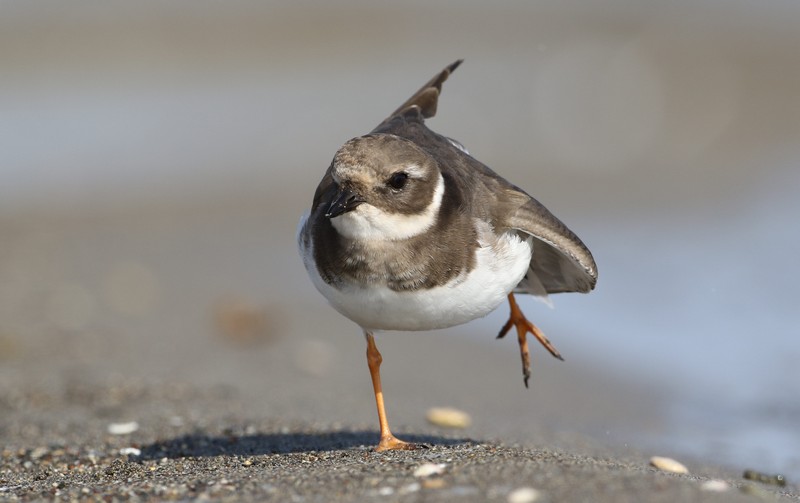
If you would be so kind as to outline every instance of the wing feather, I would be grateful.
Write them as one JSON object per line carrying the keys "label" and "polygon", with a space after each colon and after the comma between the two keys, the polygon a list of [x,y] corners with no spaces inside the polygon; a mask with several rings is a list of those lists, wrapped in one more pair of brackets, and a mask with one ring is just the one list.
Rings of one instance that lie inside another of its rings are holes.
{"label": "wing feather", "polygon": [[[594,288],[597,278],[597,267],[589,250],[573,232],[540,203],[475,159],[459,144],[428,129],[423,120],[435,116],[443,84],[463,60],[457,60],[440,71],[374,129],[371,134],[389,133],[407,138],[428,151],[438,160],[448,186],[446,196],[458,199],[464,210],[472,215],[489,220],[496,227],[509,228],[534,237],[534,251],[528,275],[520,284],[518,288],[537,296],[543,296],[549,293],[574,292],[589,292]],[[477,203],[486,198],[496,198],[496,205],[488,207]],[[324,178],[315,201],[326,191]]]}
{"label": "wing feather", "polygon": [[447,80],[450,75],[464,60],[459,59],[446,67],[425,84],[416,92],[385,119],[375,130],[379,129],[398,116],[404,115],[415,109],[421,114],[421,119],[431,118],[436,114],[438,103],[438,99],[442,89],[442,84]]}
{"label": "wing feather", "polygon": [[530,271],[535,274],[547,293],[576,292],[586,293],[594,289],[597,279],[597,267],[590,251],[574,233],[539,202],[531,198],[508,217],[508,224],[510,228],[534,237],[533,254]]}

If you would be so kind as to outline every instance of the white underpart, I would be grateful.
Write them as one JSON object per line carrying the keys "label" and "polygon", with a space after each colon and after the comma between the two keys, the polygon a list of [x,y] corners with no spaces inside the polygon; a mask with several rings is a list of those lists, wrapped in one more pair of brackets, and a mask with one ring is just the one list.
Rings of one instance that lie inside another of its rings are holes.
{"label": "white underpart", "polygon": [[327,283],[320,277],[313,259],[313,245],[309,242],[303,253],[304,263],[316,287],[329,301],[337,311],[367,330],[396,330],[411,331],[444,328],[459,325],[486,315],[496,308],[522,279],[528,269],[532,254],[532,239],[510,231],[496,236],[488,223],[476,220],[480,246],[476,251],[476,264],[472,271],[461,275],[445,285],[429,289],[397,292],[383,286],[341,285],[337,288]]}
{"label": "white underpart", "polygon": [[351,239],[372,240],[397,240],[406,239],[421,234],[427,230],[435,223],[444,192],[444,181],[440,173],[439,175],[431,203],[422,213],[409,215],[389,213],[367,203],[360,204],[356,209],[331,219],[331,225],[343,236]]}

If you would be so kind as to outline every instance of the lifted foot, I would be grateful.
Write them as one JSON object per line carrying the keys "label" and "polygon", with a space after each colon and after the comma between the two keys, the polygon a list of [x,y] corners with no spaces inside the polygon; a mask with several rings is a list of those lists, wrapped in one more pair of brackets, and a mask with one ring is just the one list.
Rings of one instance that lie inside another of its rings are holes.
{"label": "lifted foot", "polygon": [[523,369],[524,383],[527,389],[529,379],[531,375],[530,368],[530,356],[527,341],[527,332],[532,333],[543,346],[555,357],[563,361],[563,357],[538,327],[537,327],[524,316],[516,302],[512,292],[508,296],[510,307],[510,315],[509,319],[501,329],[497,338],[503,338],[508,332],[512,326],[516,327]]}

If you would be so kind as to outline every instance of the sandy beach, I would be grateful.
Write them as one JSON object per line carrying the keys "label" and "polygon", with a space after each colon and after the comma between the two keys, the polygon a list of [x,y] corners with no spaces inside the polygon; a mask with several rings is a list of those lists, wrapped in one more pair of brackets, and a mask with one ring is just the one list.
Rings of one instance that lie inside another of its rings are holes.
{"label": "sandy beach", "polygon": [[[797,302],[800,129],[799,3],[774,0],[756,3],[635,1],[382,4],[357,0],[302,2],[15,2],[4,4],[0,24],[0,142],[0,500],[461,501],[795,501],[800,499],[800,344]],[[379,430],[362,335],[314,290],[298,255],[293,236],[332,155],[346,140],[369,131],[433,74],[459,57],[466,60],[446,84],[431,128],[464,144],[473,155],[541,201],[584,240],[598,261],[599,285],[590,295],[553,295],[555,310],[523,297],[520,305],[567,359],[558,362],[534,344],[531,389],[524,388],[516,340],[494,340],[508,307],[466,325],[442,331],[378,336],[387,411],[395,435],[429,444],[429,449],[385,454],[372,452]],[[467,414],[471,424],[459,429],[433,425],[425,418],[433,407],[452,407]],[[652,456],[669,456],[686,466],[688,474],[667,473],[650,466]],[[743,478],[747,469],[785,477],[785,487]]]}
{"label": "sandy beach", "polygon": [[[71,366],[71,354],[36,362],[4,361],[0,403],[3,420],[0,432],[0,500],[77,499],[169,500],[368,501],[740,501],[800,499],[797,486],[779,487],[745,481],[738,471],[708,462],[676,457],[690,469],[688,476],[662,472],[648,465],[650,456],[672,453],[640,451],[634,446],[591,437],[584,432],[606,428],[657,428],[659,401],[606,376],[567,366],[536,365],[532,390],[522,390],[514,347],[498,348],[441,335],[384,341],[385,381],[390,417],[400,437],[429,444],[430,448],[410,452],[376,453],[369,448],[377,441],[377,425],[359,338],[341,339],[330,367],[321,374],[306,370],[294,360],[304,341],[282,340],[258,351],[263,369],[252,370],[253,355],[209,344],[204,359],[188,363],[179,354],[147,356],[147,350],[128,346],[125,352],[139,356],[140,372],[119,372]],[[463,430],[442,429],[424,421],[427,406],[459,405],[472,416],[473,425]],[[205,368],[225,365],[228,384],[203,385]],[[179,363],[181,377],[166,379],[160,366],[170,358]],[[631,417],[631,406],[615,415],[614,409],[642,399],[652,402]],[[127,366],[121,351],[103,355],[104,364]],[[435,464],[440,472],[426,477],[414,474],[424,464]],[[707,489],[711,481],[725,480],[722,493]],[[512,500],[516,497],[536,495],[535,499]],[[606,407],[586,406],[588,400]],[[244,365],[230,365],[238,357]],[[651,409],[654,418],[641,413]]]}
{"label": "sandy beach", "polygon": [[[5,255],[5,268],[29,279],[31,292],[48,283],[42,293],[67,288],[71,303],[45,296],[41,302],[5,315],[0,372],[0,500],[81,499],[184,500],[188,499],[302,501],[535,501],[512,498],[536,496],[537,501],[753,501],[753,493],[766,498],[800,499],[796,484],[780,487],[743,480],[741,470],[724,457],[696,459],[656,441],[669,426],[670,389],[593,364],[590,356],[567,353],[563,363],[535,348],[531,389],[524,389],[515,341],[497,340],[478,323],[439,332],[379,335],[378,344],[384,356],[383,375],[389,417],[397,436],[430,445],[430,449],[386,454],[370,451],[377,440],[377,421],[361,336],[356,327],[333,311],[320,296],[310,294],[291,242],[271,255],[264,276],[299,275],[277,298],[260,277],[251,278],[253,291],[244,286],[235,297],[217,278],[238,275],[222,267],[215,273],[207,258],[219,256],[213,242],[240,250],[269,249],[267,242],[248,242],[263,211],[209,209],[152,217],[28,221],[3,227],[9,250],[27,249],[24,262],[12,252]],[[468,413],[472,424],[464,429],[441,428],[426,421],[426,412],[432,407],[454,407]],[[154,282],[113,300],[113,278],[131,268]],[[653,455],[673,456],[689,468],[689,475],[667,474],[648,465]],[[119,247],[139,255],[156,249],[148,268],[117,264]],[[48,276],[47,265],[72,278],[69,289]],[[415,471],[427,463],[437,466],[438,474],[415,477]],[[711,480],[722,480],[723,493],[707,489]],[[90,264],[80,277],[85,288],[77,288],[75,272]],[[554,341],[582,334],[549,334]],[[189,248],[195,250],[193,262],[185,264]]]}

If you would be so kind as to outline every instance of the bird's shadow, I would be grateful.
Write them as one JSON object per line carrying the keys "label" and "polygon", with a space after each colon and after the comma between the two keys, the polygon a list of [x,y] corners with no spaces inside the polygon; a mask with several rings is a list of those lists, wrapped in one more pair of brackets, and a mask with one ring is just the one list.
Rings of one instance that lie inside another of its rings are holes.
{"label": "bird's shadow", "polygon": [[[223,455],[240,456],[252,456],[270,454],[281,454],[320,451],[346,450],[361,447],[367,450],[377,444],[379,434],[374,431],[344,431],[301,433],[265,433],[249,435],[213,435],[201,432],[186,434],[170,439],[157,441],[141,448],[140,460],[149,460],[167,458],[196,457],[210,457]],[[440,445],[449,446],[471,442],[471,439],[443,437],[434,435],[412,435],[402,435],[402,439],[410,442],[432,446]]]}

